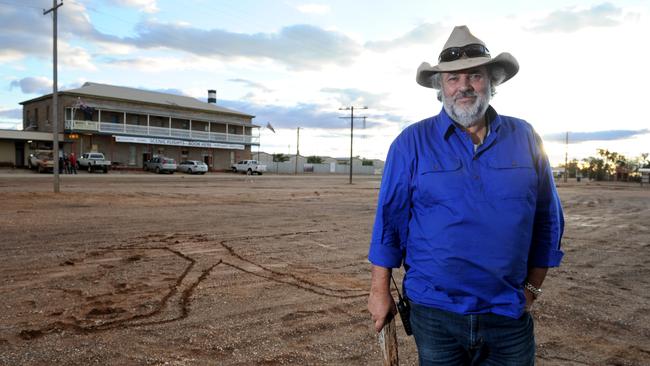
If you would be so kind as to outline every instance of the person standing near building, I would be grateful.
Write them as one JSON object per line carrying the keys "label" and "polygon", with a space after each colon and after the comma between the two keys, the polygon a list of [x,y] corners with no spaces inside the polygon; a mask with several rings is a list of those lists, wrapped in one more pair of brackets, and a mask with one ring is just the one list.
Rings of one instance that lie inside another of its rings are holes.
{"label": "person standing near building", "polygon": [[371,263],[371,288],[368,303],[375,329],[379,332],[395,310],[389,283],[392,268],[405,267],[403,288],[411,306],[410,319],[421,365],[533,365],[535,360],[533,320],[529,312],[542,287],[548,268],[558,266],[563,256],[560,246],[564,225],[563,213],[548,160],[543,150],[541,140],[530,124],[520,119],[499,114],[489,104],[497,86],[512,78],[519,70],[518,61],[507,52],[492,58],[484,42],[472,35],[466,25],[454,28],[441,53],[436,67],[424,62],[418,69],[416,79],[420,85],[436,89],[443,107],[439,114],[408,127],[393,142],[388,153],[380,190],[376,215],[368,257]]}
{"label": "person standing near building", "polygon": [[70,173],[73,174],[77,174],[77,161],[74,152],[70,152],[68,160],[69,158]]}

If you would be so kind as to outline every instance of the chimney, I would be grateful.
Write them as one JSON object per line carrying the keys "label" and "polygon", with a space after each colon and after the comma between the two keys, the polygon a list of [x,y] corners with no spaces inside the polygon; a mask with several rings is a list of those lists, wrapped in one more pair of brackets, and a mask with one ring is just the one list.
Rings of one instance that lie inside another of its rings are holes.
{"label": "chimney", "polygon": [[217,100],[216,99],[216,90],[208,90],[208,103],[216,104]]}

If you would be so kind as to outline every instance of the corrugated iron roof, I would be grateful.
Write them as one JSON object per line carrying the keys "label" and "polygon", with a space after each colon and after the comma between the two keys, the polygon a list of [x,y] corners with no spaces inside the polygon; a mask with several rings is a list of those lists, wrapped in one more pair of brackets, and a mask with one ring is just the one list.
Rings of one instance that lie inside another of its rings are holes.
{"label": "corrugated iron roof", "polygon": [[203,102],[191,97],[126,87],[90,82],[86,82],[79,88],[63,91],[60,93],[69,93],[133,101],[163,105],[168,106],[188,108],[211,112],[218,112],[230,114],[234,114],[247,117],[255,117],[248,114],[218,106],[214,104]]}

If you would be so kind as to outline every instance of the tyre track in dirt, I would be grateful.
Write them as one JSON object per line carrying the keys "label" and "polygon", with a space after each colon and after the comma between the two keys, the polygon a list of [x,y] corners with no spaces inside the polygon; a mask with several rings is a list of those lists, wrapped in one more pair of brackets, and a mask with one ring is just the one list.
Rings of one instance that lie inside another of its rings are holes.
{"label": "tyre track in dirt", "polygon": [[120,329],[158,325],[181,321],[189,316],[192,303],[192,296],[200,284],[207,278],[217,266],[222,265],[253,276],[277,283],[286,285],[321,296],[342,299],[351,299],[364,297],[368,295],[367,291],[358,289],[335,288],[322,285],[308,278],[293,273],[278,271],[238,253],[236,249],[236,243],[267,239],[283,239],[287,237],[327,233],[327,230],[303,231],[254,236],[243,236],[215,241],[224,250],[218,250],[223,257],[202,266],[201,270],[195,270],[200,260],[196,259],[180,250],[172,248],[179,245],[209,245],[215,242],[204,235],[192,235],[185,238],[178,234],[148,236],[135,238],[136,242],[145,239],[143,243],[151,243],[151,238],[164,245],[159,246],[143,245],[132,245],[121,247],[102,247],[97,250],[106,253],[139,250],[153,250],[170,252],[188,263],[169,290],[151,311],[141,314],[136,314],[122,318],[104,321],[93,325],[83,325],[81,321],[55,321],[45,326],[21,330],[17,335],[22,339],[28,341],[53,333],[68,331],[83,334]]}

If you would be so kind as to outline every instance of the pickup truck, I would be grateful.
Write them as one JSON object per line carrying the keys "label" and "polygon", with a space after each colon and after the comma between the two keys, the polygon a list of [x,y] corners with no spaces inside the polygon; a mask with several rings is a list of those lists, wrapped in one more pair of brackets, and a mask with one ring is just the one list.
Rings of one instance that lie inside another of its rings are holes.
{"label": "pickup truck", "polygon": [[244,160],[230,166],[233,172],[242,172],[250,175],[255,174],[262,175],[266,170],[266,165],[259,164],[257,160]]}
{"label": "pickup truck", "polygon": [[109,168],[111,164],[111,161],[105,159],[104,155],[102,153],[92,152],[82,154],[79,158],[77,162],[79,169],[87,169],[89,173],[98,170],[102,171],[107,174]]}
{"label": "pickup truck", "polygon": [[36,169],[39,173],[46,172],[53,172],[54,161],[52,157],[53,153],[50,151],[39,151],[29,155],[28,165],[30,169]]}

